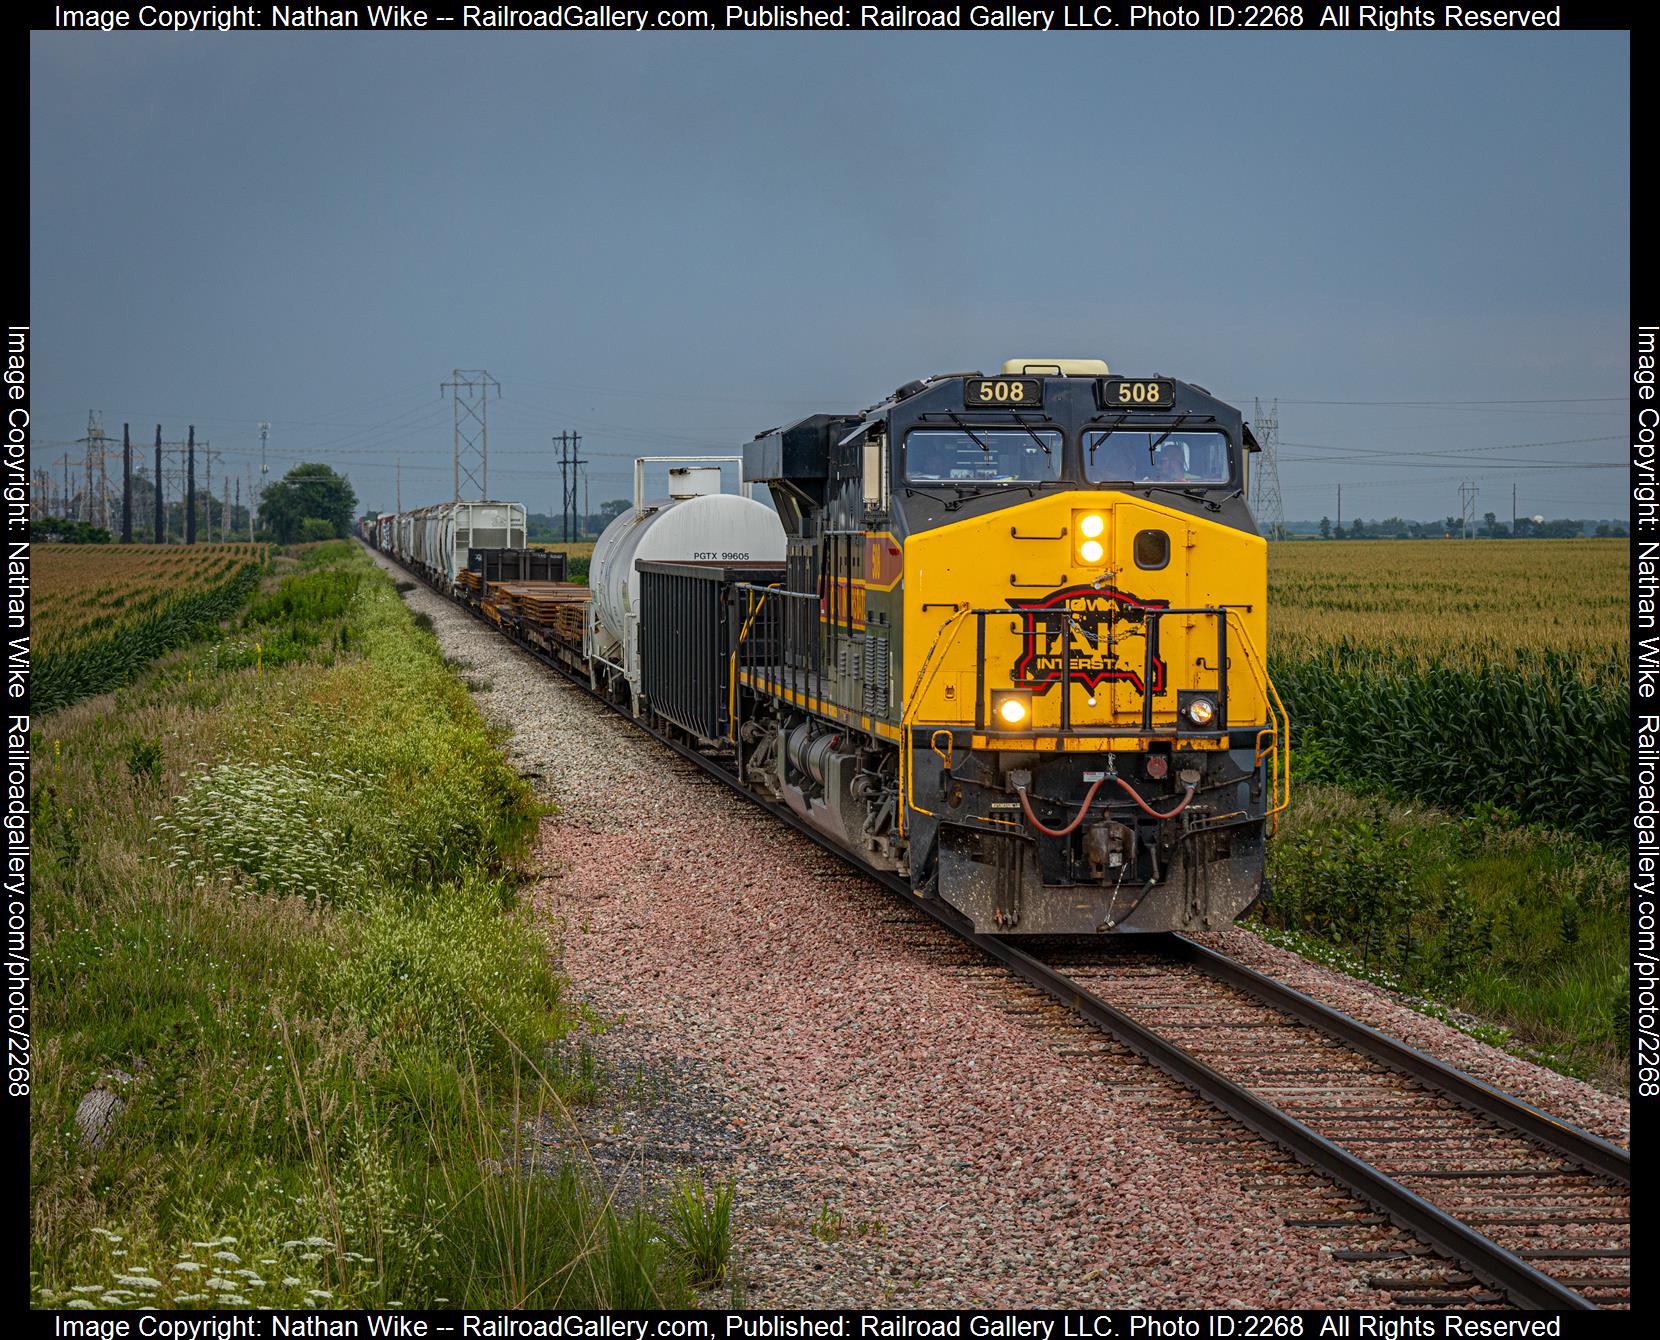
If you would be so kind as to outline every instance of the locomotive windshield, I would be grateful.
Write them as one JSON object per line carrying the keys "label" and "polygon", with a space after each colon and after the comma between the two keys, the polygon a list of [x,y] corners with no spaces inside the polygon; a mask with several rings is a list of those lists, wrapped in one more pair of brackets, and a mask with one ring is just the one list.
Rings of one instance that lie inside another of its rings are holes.
{"label": "locomotive windshield", "polygon": [[1171,431],[1166,428],[1085,432],[1084,437],[1086,477],[1092,482],[1226,484],[1230,477],[1229,446],[1226,435],[1213,431]]}
{"label": "locomotive windshield", "polygon": [[909,480],[996,484],[1049,481],[1060,478],[1062,462],[1062,435],[1050,429],[1015,430],[974,427],[971,432],[953,429],[918,429],[908,434],[905,445],[905,473]]}

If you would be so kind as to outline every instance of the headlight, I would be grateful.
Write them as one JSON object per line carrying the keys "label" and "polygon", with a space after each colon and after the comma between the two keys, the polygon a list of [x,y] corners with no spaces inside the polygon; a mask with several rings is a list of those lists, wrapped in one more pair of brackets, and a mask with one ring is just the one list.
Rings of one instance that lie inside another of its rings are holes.
{"label": "headlight", "polygon": [[1073,530],[1075,538],[1074,557],[1076,562],[1088,565],[1099,565],[1105,562],[1105,545],[1106,519],[1103,513],[1096,512],[1073,512],[1072,517]]}
{"label": "headlight", "polygon": [[1031,693],[1023,691],[995,691],[992,696],[993,714],[999,726],[1017,728],[1027,723],[1031,715]]}
{"label": "headlight", "polygon": [[1214,720],[1216,713],[1215,704],[1210,700],[1202,697],[1193,699],[1186,707],[1186,713],[1192,724],[1201,728],[1207,726]]}

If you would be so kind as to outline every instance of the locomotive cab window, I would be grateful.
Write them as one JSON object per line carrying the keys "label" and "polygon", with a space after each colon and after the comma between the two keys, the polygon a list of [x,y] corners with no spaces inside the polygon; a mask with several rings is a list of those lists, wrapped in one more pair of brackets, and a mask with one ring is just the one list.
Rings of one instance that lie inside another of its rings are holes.
{"label": "locomotive cab window", "polygon": [[1225,434],[1214,431],[1174,431],[1157,427],[1146,429],[1085,432],[1083,440],[1086,478],[1092,482],[1157,483],[1180,485],[1225,485],[1231,476],[1229,443]]}
{"label": "locomotive cab window", "polygon": [[1062,433],[1051,429],[1015,430],[974,426],[971,433],[956,429],[916,429],[905,438],[905,474],[909,480],[992,484],[1038,482],[1059,479],[1062,465]]}

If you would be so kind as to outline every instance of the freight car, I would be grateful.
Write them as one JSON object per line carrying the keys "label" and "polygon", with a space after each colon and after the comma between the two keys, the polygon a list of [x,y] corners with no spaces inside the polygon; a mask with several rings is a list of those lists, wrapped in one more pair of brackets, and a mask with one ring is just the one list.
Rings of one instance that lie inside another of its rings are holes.
{"label": "freight car", "polygon": [[[1067,934],[1185,930],[1227,924],[1261,895],[1265,836],[1289,799],[1289,724],[1266,670],[1266,548],[1248,507],[1249,458],[1259,448],[1240,413],[1195,384],[1164,376],[1118,377],[1098,360],[1012,360],[997,375],[947,374],[909,383],[864,412],[817,414],[757,436],[741,453],[741,488],[764,482],[776,510],[724,492],[709,465],[672,471],[670,498],[647,503],[637,460],[635,504],[600,537],[591,564],[594,592],[525,592],[496,622],[652,728],[711,758],[761,802],[793,816],[870,867],[901,873],[919,897],[944,899],[984,933]],[[396,557],[434,581],[435,568],[398,552],[404,517],[392,524]]]}
{"label": "freight car", "polygon": [[533,580],[563,582],[567,574],[567,556],[526,548],[526,509],[522,503],[497,501],[456,502],[422,508],[403,514],[383,514],[360,521],[359,532],[364,541],[409,567],[446,594],[478,602],[492,582]]}

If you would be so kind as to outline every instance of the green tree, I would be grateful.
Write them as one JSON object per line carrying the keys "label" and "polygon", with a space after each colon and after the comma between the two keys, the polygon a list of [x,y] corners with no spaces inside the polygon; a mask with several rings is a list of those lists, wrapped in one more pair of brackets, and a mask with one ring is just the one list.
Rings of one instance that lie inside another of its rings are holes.
{"label": "green tree", "polygon": [[1330,539],[1332,535],[1332,523],[1330,517],[1322,517],[1319,526],[1319,533],[1323,539]]}
{"label": "green tree", "polygon": [[78,520],[49,518],[35,518],[29,522],[29,536],[32,542],[58,542],[76,544],[108,544],[113,538],[108,530]]}
{"label": "green tree", "polygon": [[598,516],[603,526],[608,524],[617,517],[630,510],[633,504],[629,499],[617,499],[604,502],[600,505]]}
{"label": "green tree", "polygon": [[262,527],[271,531],[280,543],[291,543],[300,538],[308,520],[319,520],[329,527],[327,536],[316,535],[318,527],[312,527],[308,538],[343,538],[348,535],[358,500],[347,478],[320,462],[297,465],[282,479],[267,488],[260,505],[260,520]]}

